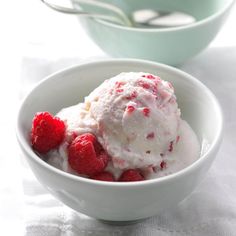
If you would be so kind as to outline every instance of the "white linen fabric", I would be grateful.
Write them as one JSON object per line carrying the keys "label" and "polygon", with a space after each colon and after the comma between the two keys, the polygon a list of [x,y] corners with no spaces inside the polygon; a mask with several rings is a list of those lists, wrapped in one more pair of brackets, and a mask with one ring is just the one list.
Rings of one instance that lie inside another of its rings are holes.
{"label": "white linen fabric", "polygon": [[[199,185],[191,195],[174,208],[163,211],[158,215],[130,225],[110,225],[76,212],[61,203],[57,200],[42,187],[34,177],[28,166],[23,161],[22,170],[24,197],[25,203],[24,210],[25,236],[85,236],[89,235],[102,236],[139,236],[143,235],[152,236],[156,235],[163,236],[175,235],[180,236],[188,235],[195,236],[202,235],[227,236],[236,235],[236,144],[235,146],[236,137],[236,47],[228,48],[211,48],[202,53],[198,56],[179,67],[181,69],[196,77],[212,90],[219,100],[223,110],[225,119],[224,138],[222,145],[217,157],[204,180]],[[21,87],[21,97],[30,86],[36,81],[51,73],[67,66],[77,64],[81,62],[79,58],[67,58],[52,60],[43,58],[25,57],[22,62]]]}

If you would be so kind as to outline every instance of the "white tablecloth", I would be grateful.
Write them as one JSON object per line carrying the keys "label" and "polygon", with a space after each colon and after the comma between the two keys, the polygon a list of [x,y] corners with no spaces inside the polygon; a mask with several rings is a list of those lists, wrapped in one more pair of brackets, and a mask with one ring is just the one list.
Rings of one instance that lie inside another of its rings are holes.
{"label": "white tablecloth", "polygon": [[[185,64],[180,68],[195,76],[210,88],[215,94],[219,100],[222,106],[225,118],[225,133],[223,143],[217,158],[206,177],[191,195],[175,208],[167,210],[156,216],[133,225],[119,226],[112,226],[75,212],[62,204],[47,192],[33,177],[27,166],[24,167],[23,176],[23,185],[25,205],[24,210],[26,236],[47,236],[66,235],[70,236],[81,235],[133,235],[143,235],[152,236],[157,235],[164,236],[175,235],[179,236],[186,235],[214,235],[221,236],[236,235],[236,160],[235,156],[236,150],[236,122],[235,118],[236,112],[236,97],[235,93],[236,89],[236,47],[230,47],[228,48],[211,48]],[[22,88],[27,88],[26,85],[32,84],[46,75],[66,66],[79,63],[81,59],[73,58],[66,58],[53,60],[42,58],[24,57],[22,64]]]}

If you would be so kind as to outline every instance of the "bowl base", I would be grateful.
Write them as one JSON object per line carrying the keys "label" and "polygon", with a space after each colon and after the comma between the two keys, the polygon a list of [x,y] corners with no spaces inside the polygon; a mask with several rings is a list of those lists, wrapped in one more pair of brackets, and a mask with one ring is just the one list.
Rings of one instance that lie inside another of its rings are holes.
{"label": "bowl base", "polygon": [[103,222],[101,223],[117,226],[123,226],[135,224],[142,222],[143,221],[147,219],[129,220],[131,221],[115,221],[103,220],[99,219],[98,221]]}

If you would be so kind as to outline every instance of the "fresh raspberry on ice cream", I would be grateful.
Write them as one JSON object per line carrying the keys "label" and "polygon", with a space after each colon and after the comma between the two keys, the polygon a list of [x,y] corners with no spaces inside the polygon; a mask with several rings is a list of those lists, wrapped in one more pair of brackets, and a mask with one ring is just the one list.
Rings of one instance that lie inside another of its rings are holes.
{"label": "fresh raspberry on ice cream", "polygon": [[134,169],[130,169],[125,171],[121,174],[121,175],[119,179],[120,182],[127,182],[136,181],[140,181],[144,180],[144,178],[140,172],[138,170]]}
{"label": "fresh raspberry on ice cream", "polygon": [[60,145],[64,138],[65,132],[65,125],[63,121],[56,117],[54,117],[48,112],[38,112],[33,119],[32,124],[31,135],[31,139],[32,147],[37,151],[42,154],[46,153],[52,149],[56,148]]}
{"label": "fresh raspberry on ice cream", "polygon": [[72,169],[74,169],[77,173],[90,176],[95,175],[103,171],[108,163],[108,159],[109,159],[107,154],[99,143],[94,135],[89,133],[85,133],[75,138],[72,142],[68,147],[68,161]]}
{"label": "fresh raspberry on ice cream", "polygon": [[102,172],[91,177],[91,179],[97,180],[104,181],[114,182],[115,180],[115,179],[112,173],[105,171],[103,172]]}

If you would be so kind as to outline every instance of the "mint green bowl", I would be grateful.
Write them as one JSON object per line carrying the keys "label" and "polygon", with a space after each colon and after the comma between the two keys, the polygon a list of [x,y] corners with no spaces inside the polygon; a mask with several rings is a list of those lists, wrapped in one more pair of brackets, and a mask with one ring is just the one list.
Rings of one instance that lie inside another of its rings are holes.
{"label": "mint green bowl", "polygon": [[[194,56],[207,47],[217,34],[222,26],[235,0],[145,0],[103,0],[103,2],[111,3],[115,4],[124,10],[128,15],[135,10],[145,8],[149,8],[163,10],[176,10],[185,12],[195,17],[197,21],[190,25],[172,28],[147,29],[143,28],[134,28],[121,26],[108,22],[86,18],[80,19],[83,27],[94,42],[104,51],[108,54],[114,57],[121,57],[147,59],[173,65],[177,65],[182,63]],[[87,11],[92,10],[87,6],[82,5],[82,8]],[[76,0],[71,0],[76,8]]]}

